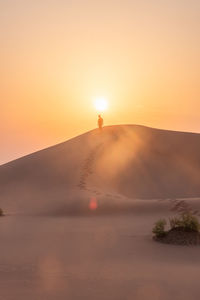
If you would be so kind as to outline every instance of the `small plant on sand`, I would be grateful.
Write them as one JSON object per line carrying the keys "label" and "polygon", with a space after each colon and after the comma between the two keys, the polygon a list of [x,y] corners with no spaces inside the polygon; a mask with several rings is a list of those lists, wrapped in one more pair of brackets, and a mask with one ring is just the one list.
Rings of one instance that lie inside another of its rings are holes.
{"label": "small plant on sand", "polygon": [[152,231],[157,238],[160,238],[165,236],[166,234],[165,228],[166,224],[166,220],[165,219],[161,219],[157,221],[154,226]]}
{"label": "small plant on sand", "polygon": [[166,222],[165,219],[160,220],[156,222],[153,231],[154,234],[153,239],[160,242],[169,244],[184,245],[200,245],[200,223],[196,216],[195,216],[189,211],[185,212],[184,212],[177,216],[169,219],[169,221],[170,229],[165,231]]}
{"label": "small plant on sand", "polygon": [[181,229],[187,231],[192,231],[199,232],[200,228],[200,224],[197,218],[189,212],[184,212],[178,217],[176,217],[169,219],[171,230],[174,229]]}

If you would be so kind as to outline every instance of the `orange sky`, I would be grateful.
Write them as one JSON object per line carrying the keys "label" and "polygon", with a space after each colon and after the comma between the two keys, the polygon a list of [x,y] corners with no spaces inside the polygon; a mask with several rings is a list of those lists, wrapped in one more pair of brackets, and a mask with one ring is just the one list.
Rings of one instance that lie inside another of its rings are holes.
{"label": "orange sky", "polygon": [[142,0],[138,1],[130,0],[33,0],[0,0],[0,35],[1,39],[0,58],[0,80],[1,122],[0,135],[1,141],[0,164],[20,156],[59,142],[94,128],[96,124],[96,112],[93,106],[94,98],[103,96],[109,100],[109,110],[104,114],[105,124],[141,124],[161,128],[200,132],[200,86],[199,82],[200,58],[200,0]]}

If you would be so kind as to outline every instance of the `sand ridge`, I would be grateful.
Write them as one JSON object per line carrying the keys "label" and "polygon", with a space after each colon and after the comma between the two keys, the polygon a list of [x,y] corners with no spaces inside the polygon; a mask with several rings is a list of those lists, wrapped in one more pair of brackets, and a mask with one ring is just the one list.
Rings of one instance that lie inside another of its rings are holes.
{"label": "sand ridge", "polygon": [[200,196],[199,178],[200,174],[200,134],[195,134],[160,130],[136,125],[106,126],[102,131],[94,130],[63,143],[40,151],[1,166],[0,167],[0,190],[1,194],[0,205],[4,210],[9,212],[38,213],[62,210],[66,212],[78,208],[79,212],[87,207],[88,198],[97,195],[106,211],[106,204],[109,210],[116,208],[120,209],[131,210],[137,200],[142,199],[147,200],[152,199],[175,199],[170,202],[173,208],[179,210],[176,198],[192,198]]}

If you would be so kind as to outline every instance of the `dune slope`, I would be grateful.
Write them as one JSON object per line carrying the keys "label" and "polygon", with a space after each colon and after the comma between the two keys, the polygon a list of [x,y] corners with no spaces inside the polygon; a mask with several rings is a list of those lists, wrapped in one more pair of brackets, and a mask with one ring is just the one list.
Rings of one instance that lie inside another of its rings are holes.
{"label": "dune slope", "polygon": [[196,134],[161,130],[136,125],[106,126],[102,131],[94,130],[55,146],[40,151],[0,166],[0,183],[1,201],[0,205],[11,211],[20,210],[34,212],[46,209],[54,204],[59,204],[61,211],[64,204],[80,207],[80,203],[84,204],[84,200],[95,195],[104,196],[118,195],[133,199],[151,199],[181,197],[200,197],[200,187],[199,183],[200,173],[200,135]]}

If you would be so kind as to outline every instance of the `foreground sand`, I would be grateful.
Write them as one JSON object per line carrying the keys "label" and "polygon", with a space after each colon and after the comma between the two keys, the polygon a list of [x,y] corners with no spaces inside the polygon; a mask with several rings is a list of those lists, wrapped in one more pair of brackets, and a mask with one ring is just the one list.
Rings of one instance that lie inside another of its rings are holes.
{"label": "foreground sand", "polygon": [[199,247],[187,247],[163,245],[152,241],[151,236],[151,228],[154,222],[160,215],[167,216],[166,211],[168,204],[164,205],[154,201],[152,205],[157,207],[156,213],[145,208],[145,202],[137,208],[137,212],[123,215],[79,216],[68,217],[64,216],[51,217],[47,216],[29,216],[11,215],[0,219],[0,299],[11,300],[21,300],[68,299],[72,300],[83,299],[91,300],[98,299],[111,299],[115,300],[130,299],[171,299],[181,300],[188,299],[199,299],[200,290],[199,281],[200,272]]}

